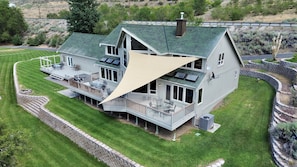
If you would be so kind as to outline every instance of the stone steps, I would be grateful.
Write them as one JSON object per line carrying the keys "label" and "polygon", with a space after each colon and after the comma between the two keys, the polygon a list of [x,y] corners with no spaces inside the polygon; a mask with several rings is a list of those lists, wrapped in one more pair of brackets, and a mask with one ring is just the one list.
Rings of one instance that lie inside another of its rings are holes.
{"label": "stone steps", "polygon": [[48,102],[48,99],[45,97],[39,96],[41,97],[34,96],[31,98],[26,98],[21,105],[23,108],[32,114],[37,117],[41,106],[42,106]]}

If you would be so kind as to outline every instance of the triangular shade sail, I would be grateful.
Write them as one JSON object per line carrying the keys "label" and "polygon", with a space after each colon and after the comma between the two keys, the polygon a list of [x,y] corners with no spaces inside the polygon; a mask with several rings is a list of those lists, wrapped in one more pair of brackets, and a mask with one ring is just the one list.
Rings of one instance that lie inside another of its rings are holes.
{"label": "triangular shade sail", "polygon": [[156,56],[146,55],[134,52],[135,51],[129,51],[129,62],[126,70],[122,79],[119,84],[111,94],[101,102],[101,104],[121,96],[143,86],[160,77],[184,65],[193,61],[197,60],[199,58],[191,57],[178,57],[160,56]]}

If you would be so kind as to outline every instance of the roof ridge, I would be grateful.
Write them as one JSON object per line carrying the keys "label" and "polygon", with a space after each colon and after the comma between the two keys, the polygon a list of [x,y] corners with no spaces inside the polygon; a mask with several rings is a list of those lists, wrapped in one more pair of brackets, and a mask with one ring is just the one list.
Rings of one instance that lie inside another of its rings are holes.
{"label": "roof ridge", "polygon": [[169,53],[169,49],[167,37],[165,27],[163,24],[163,30],[165,38],[167,50],[168,54]]}

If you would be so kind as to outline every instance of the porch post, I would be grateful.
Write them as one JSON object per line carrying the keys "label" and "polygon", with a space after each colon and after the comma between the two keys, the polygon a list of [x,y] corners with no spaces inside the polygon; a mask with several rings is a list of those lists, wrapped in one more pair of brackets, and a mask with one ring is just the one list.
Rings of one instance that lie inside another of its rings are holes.
{"label": "porch post", "polygon": [[144,129],[147,130],[148,129],[147,126],[147,121],[145,121],[145,125]]}
{"label": "porch post", "polygon": [[127,121],[129,121],[129,114],[127,114]]}
{"label": "porch post", "polygon": [[156,129],[155,134],[158,135],[159,134],[159,130],[158,125],[156,125]]}
{"label": "porch post", "polygon": [[136,117],[135,124],[136,125],[138,125],[138,117]]}

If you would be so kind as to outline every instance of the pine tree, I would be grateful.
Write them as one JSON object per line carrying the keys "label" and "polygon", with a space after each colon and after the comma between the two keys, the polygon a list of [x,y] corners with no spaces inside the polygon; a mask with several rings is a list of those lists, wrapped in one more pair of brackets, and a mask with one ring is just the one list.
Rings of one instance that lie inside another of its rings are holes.
{"label": "pine tree", "polygon": [[68,24],[68,31],[73,32],[92,33],[95,25],[99,19],[99,15],[97,11],[98,4],[93,0],[68,0],[70,14],[67,20]]}

